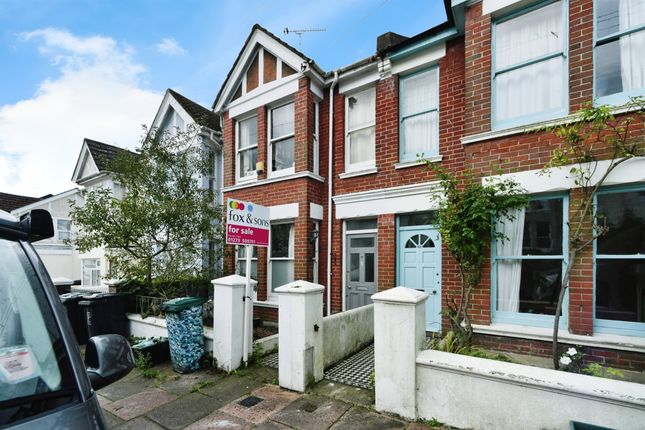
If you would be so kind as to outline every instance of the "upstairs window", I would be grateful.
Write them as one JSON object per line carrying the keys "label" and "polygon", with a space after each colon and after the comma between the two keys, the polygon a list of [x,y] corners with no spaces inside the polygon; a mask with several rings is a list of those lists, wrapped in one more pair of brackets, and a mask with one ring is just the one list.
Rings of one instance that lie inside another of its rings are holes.
{"label": "upstairs window", "polygon": [[400,85],[400,137],[401,145],[400,161],[415,161],[421,153],[423,157],[439,155],[438,108],[438,68],[426,71],[401,78]]}
{"label": "upstairs window", "polygon": [[241,180],[248,179],[252,179],[256,177],[257,149],[257,139],[258,135],[257,124],[257,117],[252,117],[238,122],[237,137],[237,178]]}
{"label": "upstairs window", "polygon": [[289,104],[278,107],[270,111],[270,141],[271,175],[294,173],[294,102]]}
{"label": "upstairs window", "polygon": [[595,27],[595,97],[600,98],[601,103],[622,104],[628,102],[630,96],[644,95],[645,89],[645,0],[596,0]]}
{"label": "upstairs window", "polygon": [[350,95],[346,97],[346,171],[358,171],[374,167],[375,163],[375,88],[370,89]]}
{"label": "upstairs window", "polygon": [[61,241],[71,240],[71,224],[70,220],[66,219],[57,219],[56,224],[56,228],[57,240]]}
{"label": "upstairs window", "polygon": [[493,32],[493,128],[497,129],[515,126],[557,118],[567,114],[567,102],[566,23],[563,19],[564,1],[558,1],[500,21],[494,24]]}

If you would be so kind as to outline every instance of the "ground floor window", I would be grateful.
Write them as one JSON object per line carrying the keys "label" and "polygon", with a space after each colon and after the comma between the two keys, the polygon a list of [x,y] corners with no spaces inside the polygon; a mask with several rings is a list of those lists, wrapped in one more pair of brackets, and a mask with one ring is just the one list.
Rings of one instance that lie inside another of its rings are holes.
{"label": "ground floor window", "polygon": [[269,288],[267,292],[268,296],[271,296],[275,289],[283,285],[294,281],[294,225],[292,221],[287,223],[276,223],[271,225],[269,257]]}
{"label": "ground floor window", "polygon": [[100,259],[81,259],[82,267],[82,285],[85,287],[99,287],[100,285],[101,274],[100,265]]}
{"label": "ground floor window", "polygon": [[[246,276],[246,246],[236,246],[236,274],[242,276]],[[251,258],[251,278],[257,281],[257,248],[254,245]]]}
{"label": "ground floor window", "polygon": [[512,211],[507,217],[499,219],[496,226],[498,232],[502,232],[506,238],[495,241],[493,245],[493,317],[496,322],[530,325],[551,325],[555,314],[561,283],[566,248],[567,198],[562,196],[534,196],[528,207]]}
{"label": "ground floor window", "polygon": [[597,195],[597,210],[598,222],[608,227],[607,233],[597,239],[595,261],[595,328],[599,331],[614,332],[618,334],[645,335],[645,187],[640,189],[604,190]]}

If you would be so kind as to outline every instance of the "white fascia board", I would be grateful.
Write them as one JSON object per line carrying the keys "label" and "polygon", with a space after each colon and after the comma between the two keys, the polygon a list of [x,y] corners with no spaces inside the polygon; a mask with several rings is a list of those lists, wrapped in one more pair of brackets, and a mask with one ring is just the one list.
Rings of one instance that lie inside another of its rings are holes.
{"label": "white fascia board", "polygon": [[437,209],[437,204],[430,196],[439,191],[439,182],[435,181],[403,186],[339,195],[333,197],[336,208],[336,219],[342,219],[389,214],[394,214],[433,210]]}
{"label": "white fascia board", "polygon": [[482,11],[482,15],[492,14],[495,15],[505,14],[525,7],[535,3],[538,3],[543,0],[483,0]]}
{"label": "white fascia board", "polygon": [[[232,93],[236,88],[242,74],[246,71],[250,58],[255,52],[256,46],[259,44],[296,71],[300,71],[300,65],[305,60],[259,29],[256,29],[246,45],[241,55],[239,60],[232,71],[230,78],[226,83],[221,95],[213,111],[219,113],[227,109],[226,105]],[[277,78],[278,82],[283,78]]]}
{"label": "white fascia board", "polygon": [[310,203],[310,218],[318,220],[322,220],[323,218],[323,206],[314,203]]}
{"label": "white fascia board", "polygon": [[167,110],[169,104],[169,100],[171,96],[169,91],[167,89],[166,92],[158,109],[151,125],[151,129],[160,127]]}
{"label": "white fascia board", "polygon": [[[574,178],[570,172],[572,168],[578,166],[571,165],[552,169],[546,174],[541,174],[541,170],[532,170],[482,178],[482,183],[486,183],[490,181],[494,182],[506,179],[511,179],[515,181],[529,194],[551,192],[566,191],[577,187],[574,182]],[[604,181],[603,186],[620,185],[645,182],[645,159],[641,158],[634,158],[624,162],[615,169]],[[595,168],[595,172],[591,179],[591,186],[596,185],[610,164],[610,160],[604,160],[599,162]],[[586,167],[592,167],[589,163]]]}
{"label": "white fascia board", "polygon": [[293,95],[298,91],[298,80],[301,74],[296,74],[291,77],[272,82],[263,86],[260,90],[252,93],[235,101],[228,106],[229,117],[234,118],[254,110],[262,106]]}
{"label": "white fascia board", "polygon": [[294,219],[299,216],[299,207],[298,203],[291,203],[287,204],[272,206],[269,207],[270,220]]}
{"label": "white fascia board", "polygon": [[317,83],[316,83],[312,80],[310,83],[310,89],[317,98],[321,100],[324,99],[324,90],[323,86]]}
{"label": "white fascia board", "polygon": [[378,63],[374,62],[363,67],[357,70],[353,70],[344,75],[339,75],[339,93],[343,94],[349,92],[361,89],[370,85],[377,81],[380,77],[378,70]]}
{"label": "white fascia board", "polygon": [[91,161],[98,172],[97,167],[90,152],[84,139],[73,173],[72,178],[71,177],[72,182],[76,182],[84,178],[78,177],[84,169],[83,168],[88,160],[92,160]]}
{"label": "white fascia board", "polygon": [[409,72],[436,64],[439,60],[445,56],[446,52],[446,48],[445,43],[440,43],[414,55],[408,56],[401,60],[397,61],[391,61],[391,73],[394,74]]}
{"label": "white fascia board", "polygon": [[12,214],[25,213],[32,209],[37,208],[45,204],[51,203],[61,199],[68,199],[76,194],[80,194],[80,189],[76,188],[71,189],[52,196],[45,199],[39,200],[35,202],[12,210],[11,212]]}

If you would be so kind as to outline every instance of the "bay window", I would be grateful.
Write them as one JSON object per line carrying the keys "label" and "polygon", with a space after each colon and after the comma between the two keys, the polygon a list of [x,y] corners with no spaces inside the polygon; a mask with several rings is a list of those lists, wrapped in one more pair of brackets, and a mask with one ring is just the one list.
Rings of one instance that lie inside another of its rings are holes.
{"label": "bay window", "polygon": [[269,260],[269,283],[270,287],[267,292],[270,297],[276,288],[294,281],[294,223],[277,223],[271,225],[270,239]]}
{"label": "bay window", "polygon": [[494,292],[493,303],[493,314],[495,322],[500,322],[524,325],[550,325],[555,314],[561,283],[566,252],[566,223],[567,203],[564,197],[534,197],[528,207],[511,211],[506,218],[498,219],[496,229],[506,237],[494,242],[493,267]]}
{"label": "bay window", "polygon": [[371,88],[366,90],[347,96],[345,100],[346,104],[346,154],[345,159],[346,171],[357,171],[371,168],[375,166],[375,89]]}
{"label": "bay window", "polygon": [[438,110],[438,101],[439,97],[438,86],[438,68],[435,68],[401,78],[400,83],[400,140],[401,144],[400,155],[400,161],[414,161],[421,155],[425,157],[438,155],[439,151]]}
{"label": "bay window", "polygon": [[641,95],[645,94],[645,26],[645,0],[596,0],[595,7],[595,49],[594,53],[595,65],[595,97],[600,98],[601,103],[620,104],[628,103],[628,97]]}
{"label": "bay window", "polygon": [[270,131],[269,140],[271,165],[270,174],[277,174],[282,173],[286,174],[294,172],[294,103],[290,103],[270,110]]}
{"label": "bay window", "polygon": [[607,226],[608,231],[597,240],[595,260],[595,316],[594,331],[631,335],[645,335],[645,189],[612,190],[604,190],[597,195],[597,214],[599,224]]}
{"label": "bay window", "polygon": [[257,149],[258,133],[257,117],[256,116],[237,122],[237,178],[240,180],[256,178]]}
{"label": "bay window", "polygon": [[567,103],[567,64],[566,60],[567,28],[564,10],[565,1],[559,1],[495,22],[493,30],[493,128],[511,127],[564,116],[568,112]]}

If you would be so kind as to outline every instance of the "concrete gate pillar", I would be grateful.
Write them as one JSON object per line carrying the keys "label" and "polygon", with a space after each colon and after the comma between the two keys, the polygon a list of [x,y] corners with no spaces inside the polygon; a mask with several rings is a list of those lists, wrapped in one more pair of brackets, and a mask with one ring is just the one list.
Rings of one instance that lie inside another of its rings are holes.
{"label": "concrete gate pillar", "polygon": [[[216,279],[211,282],[214,286],[213,331],[213,356],[217,361],[218,368],[227,371],[237,369],[242,364],[244,329],[243,323],[244,307],[244,294],[246,283],[246,278],[239,275],[232,275]],[[252,352],[253,339],[250,335],[248,352]],[[247,323],[252,326],[253,320],[251,311]],[[257,284],[256,280],[251,280],[252,287]]]}
{"label": "concrete gate pillar", "polygon": [[375,406],[376,410],[398,414],[409,419],[417,419],[416,402],[416,357],[422,347],[425,337],[425,304],[428,294],[417,290],[403,287],[396,287],[371,296],[374,306],[374,340]]}
{"label": "concrete gate pillar", "polygon": [[305,281],[296,281],[279,287],[275,290],[279,295],[279,386],[295,391],[304,392],[307,386],[311,383],[319,381],[323,378],[324,367],[323,356],[323,286]]}

